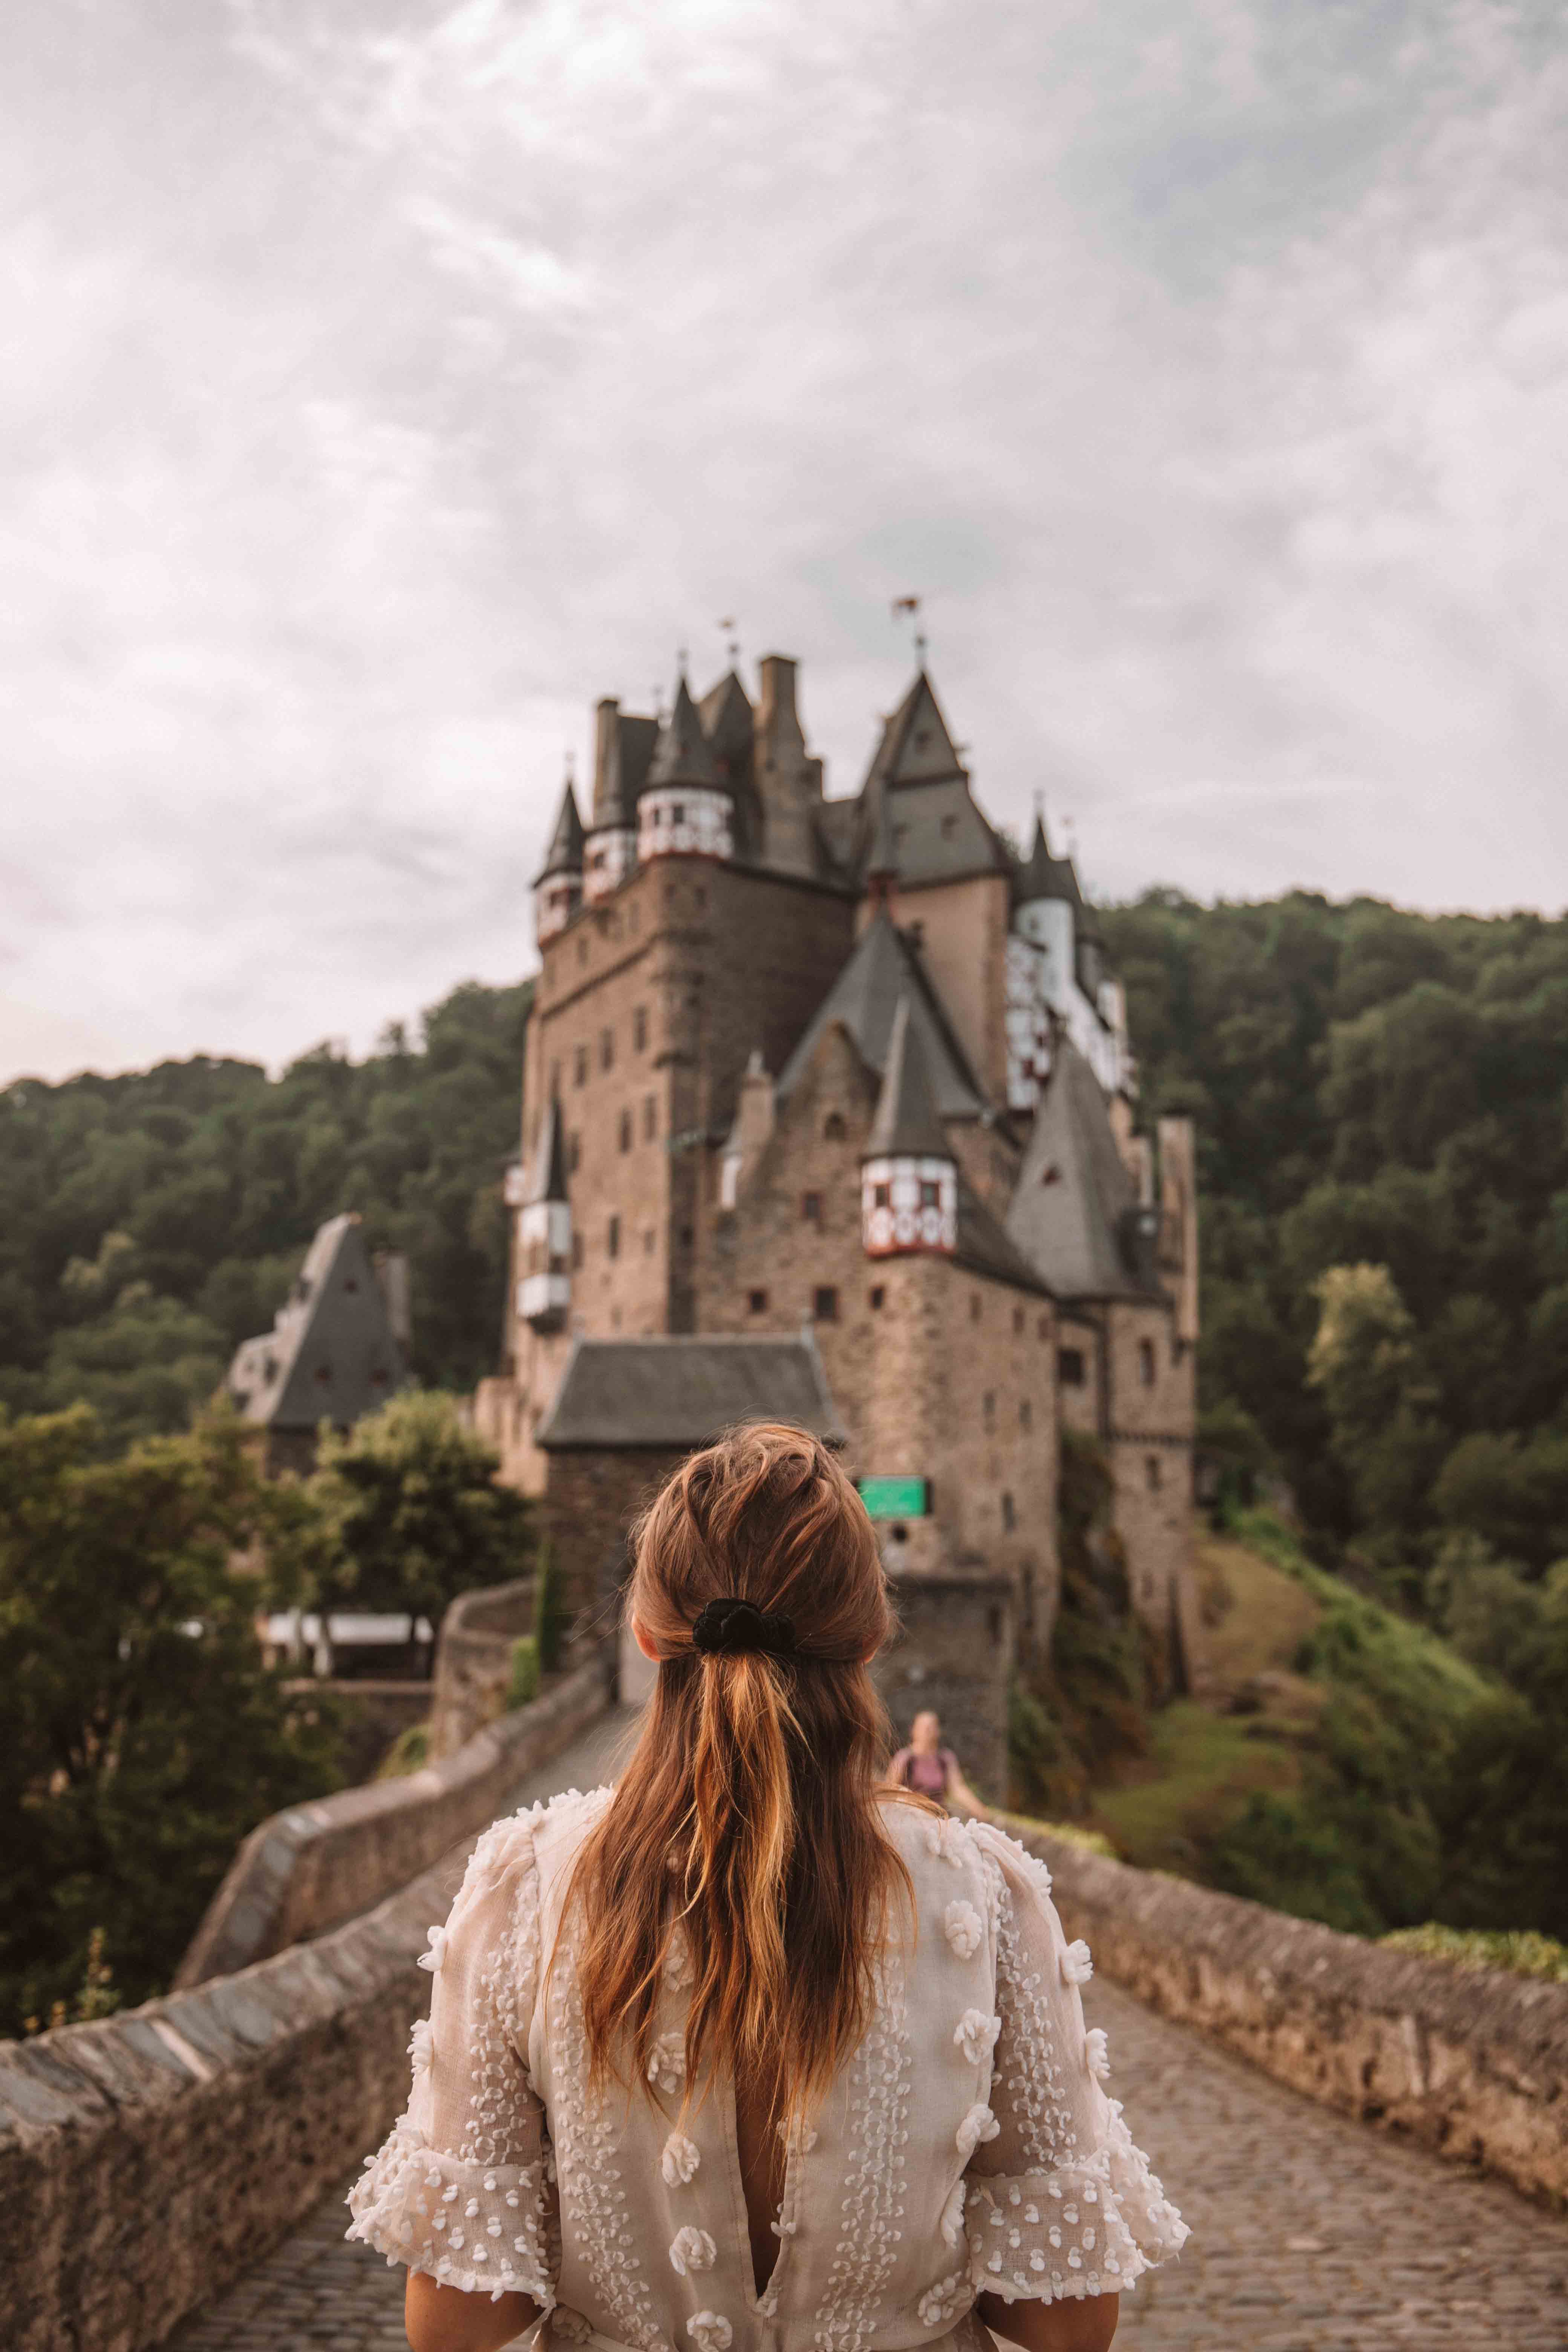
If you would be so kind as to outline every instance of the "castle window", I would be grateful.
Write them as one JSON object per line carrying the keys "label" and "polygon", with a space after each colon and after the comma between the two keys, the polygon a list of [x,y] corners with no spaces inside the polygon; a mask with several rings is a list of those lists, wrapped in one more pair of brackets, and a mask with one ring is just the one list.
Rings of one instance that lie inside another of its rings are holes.
{"label": "castle window", "polygon": [[569,1135],[567,1150],[568,1172],[574,1174],[577,1172],[580,1160],[581,1139],[579,1132],[574,1131]]}
{"label": "castle window", "polygon": [[890,1184],[887,1182],[879,1182],[873,1185],[873,1204],[876,1208],[885,1210],[890,1208]]}
{"label": "castle window", "polygon": [[607,1255],[613,1260],[618,1257],[620,1242],[620,1221],[618,1215],[612,1215],[608,1221],[607,1238]]}
{"label": "castle window", "polygon": [[600,1066],[603,1070],[607,1071],[613,1066],[614,1055],[614,1030],[606,1026],[601,1033],[600,1045]]}
{"label": "castle window", "polygon": [[769,1294],[765,1288],[752,1289],[748,1295],[748,1311],[753,1315],[760,1315],[767,1312]]}
{"label": "castle window", "polygon": [[315,1373],[316,1381],[322,1386],[330,1385],[332,1378],[331,1366],[328,1363],[322,1363],[317,1367]]}
{"label": "castle window", "polygon": [[828,1114],[824,1125],[824,1137],[826,1141],[842,1141],[846,1135],[846,1126],[843,1117],[837,1111]]}
{"label": "castle window", "polygon": [[868,1305],[873,1311],[879,1311],[884,1306],[886,1294],[883,1286],[879,1285],[872,1287],[868,1294]]}
{"label": "castle window", "polygon": [[558,1059],[550,1065],[549,1097],[552,1100],[558,1097],[561,1091],[562,1080],[562,1065]]}
{"label": "castle window", "polygon": [[921,1179],[920,1188],[920,1204],[922,1209],[940,1207],[940,1186],[937,1181]]}
{"label": "castle window", "polygon": [[995,1399],[994,1391],[985,1391],[983,1396],[983,1425],[988,1431],[994,1428],[995,1420]]}
{"label": "castle window", "polygon": [[972,1322],[979,1322],[982,1317],[983,1307],[982,1300],[979,1292],[971,1294],[970,1304],[970,1318]]}
{"label": "castle window", "polygon": [[646,1049],[647,1035],[647,1007],[639,1005],[634,1009],[633,1021],[633,1041],[634,1050],[640,1052]]}
{"label": "castle window", "polygon": [[821,1322],[836,1322],[838,1316],[838,1298],[837,1289],[831,1286],[824,1286],[815,1288],[813,1313],[815,1320]]}
{"label": "castle window", "polygon": [[1085,1360],[1082,1350],[1065,1347],[1058,1353],[1058,1376],[1063,1386],[1083,1386],[1085,1380]]}
{"label": "castle window", "polygon": [[652,1227],[645,1231],[644,1240],[645,1255],[653,1255],[656,1246],[656,1231]]}
{"label": "castle window", "polygon": [[1028,1431],[1032,1424],[1032,1402],[1027,1397],[1019,1402],[1019,1423],[1022,1430]]}
{"label": "castle window", "polygon": [[689,1248],[693,1244],[694,1229],[690,1223],[684,1223],[680,1226],[679,1238],[682,1247]]}
{"label": "castle window", "polygon": [[1156,1454],[1149,1454],[1145,1461],[1146,1480],[1147,1487],[1151,1492],[1159,1490],[1162,1483],[1162,1466],[1160,1457]]}
{"label": "castle window", "polygon": [[822,1223],[822,1195],[819,1192],[808,1191],[802,1195],[802,1220],[819,1227]]}
{"label": "castle window", "polygon": [[1001,1513],[1004,1530],[1010,1533],[1014,1531],[1016,1527],[1016,1512],[1013,1496],[1008,1492],[1004,1492],[1001,1496]]}
{"label": "castle window", "polygon": [[585,1045],[579,1045],[574,1051],[574,1083],[579,1088],[586,1083],[588,1073],[588,1052]]}
{"label": "castle window", "polygon": [[1016,1307],[1013,1313],[1013,1330],[1016,1337],[1023,1334],[1025,1318],[1023,1307]]}
{"label": "castle window", "polygon": [[629,1108],[624,1108],[619,1115],[619,1149],[624,1153],[630,1151],[633,1142],[633,1117]]}
{"label": "castle window", "polygon": [[1037,1328],[1037,1336],[1043,1341],[1047,1341],[1050,1337],[1050,1324],[1048,1315],[1042,1314],[1039,1318]]}
{"label": "castle window", "polygon": [[657,1131],[657,1098],[651,1094],[645,1097],[643,1108],[643,1129],[645,1140],[654,1140]]}
{"label": "castle window", "polygon": [[582,1233],[574,1233],[573,1239],[572,1260],[574,1269],[580,1269],[583,1264],[584,1253],[584,1244]]}
{"label": "castle window", "polygon": [[676,825],[683,824],[685,821],[685,806],[683,803],[674,803],[671,809],[671,821]]}
{"label": "castle window", "polygon": [[1146,1387],[1153,1385],[1156,1374],[1155,1353],[1152,1342],[1145,1339],[1139,1341],[1139,1364],[1141,1382]]}
{"label": "castle window", "polygon": [[699,911],[705,909],[707,898],[706,887],[699,886],[695,891],[695,902]]}

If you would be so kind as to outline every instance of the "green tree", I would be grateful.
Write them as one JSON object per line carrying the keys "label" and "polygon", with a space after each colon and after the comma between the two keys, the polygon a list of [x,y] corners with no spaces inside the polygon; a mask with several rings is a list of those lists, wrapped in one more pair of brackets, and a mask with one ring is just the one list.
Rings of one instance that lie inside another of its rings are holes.
{"label": "green tree", "polygon": [[466,1423],[454,1399],[437,1392],[408,1390],[358,1423],[346,1437],[323,1430],[317,1469],[307,1488],[315,1513],[303,1552],[322,1599],[438,1616],[462,1591],[504,1582],[525,1569],[529,1512],[521,1495],[495,1482],[497,1457]]}
{"label": "green tree", "polygon": [[0,1419],[0,1683],[7,1696],[6,1738],[0,1745],[0,2031],[18,2032],[64,2001],[76,2014],[110,1982],[130,2002],[165,1985],[241,1837],[265,1814],[337,1785],[336,1735],[319,1711],[304,1711],[263,1666],[255,1628],[258,1580],[236,1566],[263,1542],[287,1552],[306,1507],[299,1492],[263,1485],[229,1416],[214,1417],[182,1437],[158,1437],[105,1462],[92,1412],[81,1406],[55,1415]]}

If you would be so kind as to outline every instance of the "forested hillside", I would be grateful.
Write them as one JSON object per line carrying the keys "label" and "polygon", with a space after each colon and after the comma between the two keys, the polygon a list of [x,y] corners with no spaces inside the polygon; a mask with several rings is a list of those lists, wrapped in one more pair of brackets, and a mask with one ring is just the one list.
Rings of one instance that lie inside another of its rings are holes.
{"label": "forested hillside", "polygon": [[494,1366],[506,1262],[500,1171],[517,1145],[522,1031],[531,990],[464,985],[425,1015],[417,1043],[394,1026],[370,1058],[355,1064],[323,1046],[298,1060],[275,1082],[255,1064],[202,1057],[116,1078],[87,1076],[54,1087],[23,1080],[0,1092],[0,1405],[25,1412],[86,1400],[96,1408],[106,1445],[185,1424],[192,1406],[213,1391],[238,1339],[268,1328],[318,1223],[346,1207],[363,1214],[371,1248],[402,1248],[412,1261],[415,1370],[426,1385],[465,1388]]}
{"label": "forested hillside", "polygon": [[1273,1467],[1289,1484],[1320,1557],[1338,1558],[1415,1607],[1447,1538],[1468,1530],[1533,1577],[1568,1554],[1568,920],[1412,916],[1369,900],[1337,906],[1300,893],[1264,905],[1204,907],[1162,892],[1100,915],[1110,953],[1127,983],[1146,1112],[1189,1110],[1199,1123],[1205,1328],[1199,1365],[1207,1437],[1234,1466]]}

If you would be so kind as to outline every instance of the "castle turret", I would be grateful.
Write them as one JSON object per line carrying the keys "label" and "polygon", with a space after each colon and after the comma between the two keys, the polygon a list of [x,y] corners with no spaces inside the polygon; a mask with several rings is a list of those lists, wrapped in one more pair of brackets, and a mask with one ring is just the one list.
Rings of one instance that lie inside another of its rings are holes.
{"label": "castle turret", "polygon": [[679,678],[674,708],[661,729],[637,807],[637,852],[641,862],[669,855],[697,855],[728,861],[734,853],[734,803],[731,791],[712,754],[683,672]]}
{"label": "castle turret", "polygon": [[554,1331],[564,1325],[571,1305],[572,1218],[566,1185],[564,1140],[559,1102],[552,1097],[544,1112],[519,1221],[519,1256],[518,1312],[539,1332]]}
{"label": "castle turret", "polygon": [[901,994],[895,1011],[880,1094],[862,1161],[862,1231],[865,1252],[873,1257],[917,1252],[952,1255],[957,1247],[957,1168],[939,1118],[920,1034],[912,1023],[910,996]]}
{"label": "castle turret", "polygon": [[568,774],[558,818],[544,861],[534,883],[535,935],[540,943],[562,930],[576,912],[582,901],[584,876],[584,831],[577,809],[572,782]]}
{"label": "castle turret", "polygon": [[761,693],[756,711],[752,771],[761,810],[763,859],[772,869],[816,876],[819,866],[816,827],[824,800],[823,762],[807,750],[796,698],[796,661],[780,655],[767,655],[760,664]]}
{"label": "castle turret", "polygon": [[635,778],[629,773],[624,739],[628,722],[622,720],[617,698],[605,698],[596,706],[595,777],[592,819],[586,835],[584,890],[589,903],[608,896],[636,866],[637,847]]}

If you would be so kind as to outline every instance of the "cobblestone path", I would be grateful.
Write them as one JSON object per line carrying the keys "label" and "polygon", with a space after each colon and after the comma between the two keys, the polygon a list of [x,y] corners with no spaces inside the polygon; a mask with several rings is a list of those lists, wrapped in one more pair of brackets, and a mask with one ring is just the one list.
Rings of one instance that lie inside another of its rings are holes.
{"label": "cobblestone path", "polygon": [[[1568,2345],[1568,2225],[1510,2191],[1372,2128],[1321,2109],[1097,1979],[1085,2004],[1110,2036],[1113,2090],[1126,2100],[1131,2123],[1194,2232],[1179,2263],[1146,2277],[1122,2302],[1118,2344],[1129,2352],[1370,2352],[1373,2347],[1474,2347],[1485,2342],[1516,2352],[1564,2352]],[[345,2242],[342,2189],[225,2300],[172,2338],[173,2352],[272,2352],[317,2344],[352,2352],[402,2347],[402,2275],[365,2246]],[[622,1724],[595,1730],[518,1796],[525,1803],[553,1786],[593,1785]]]}

